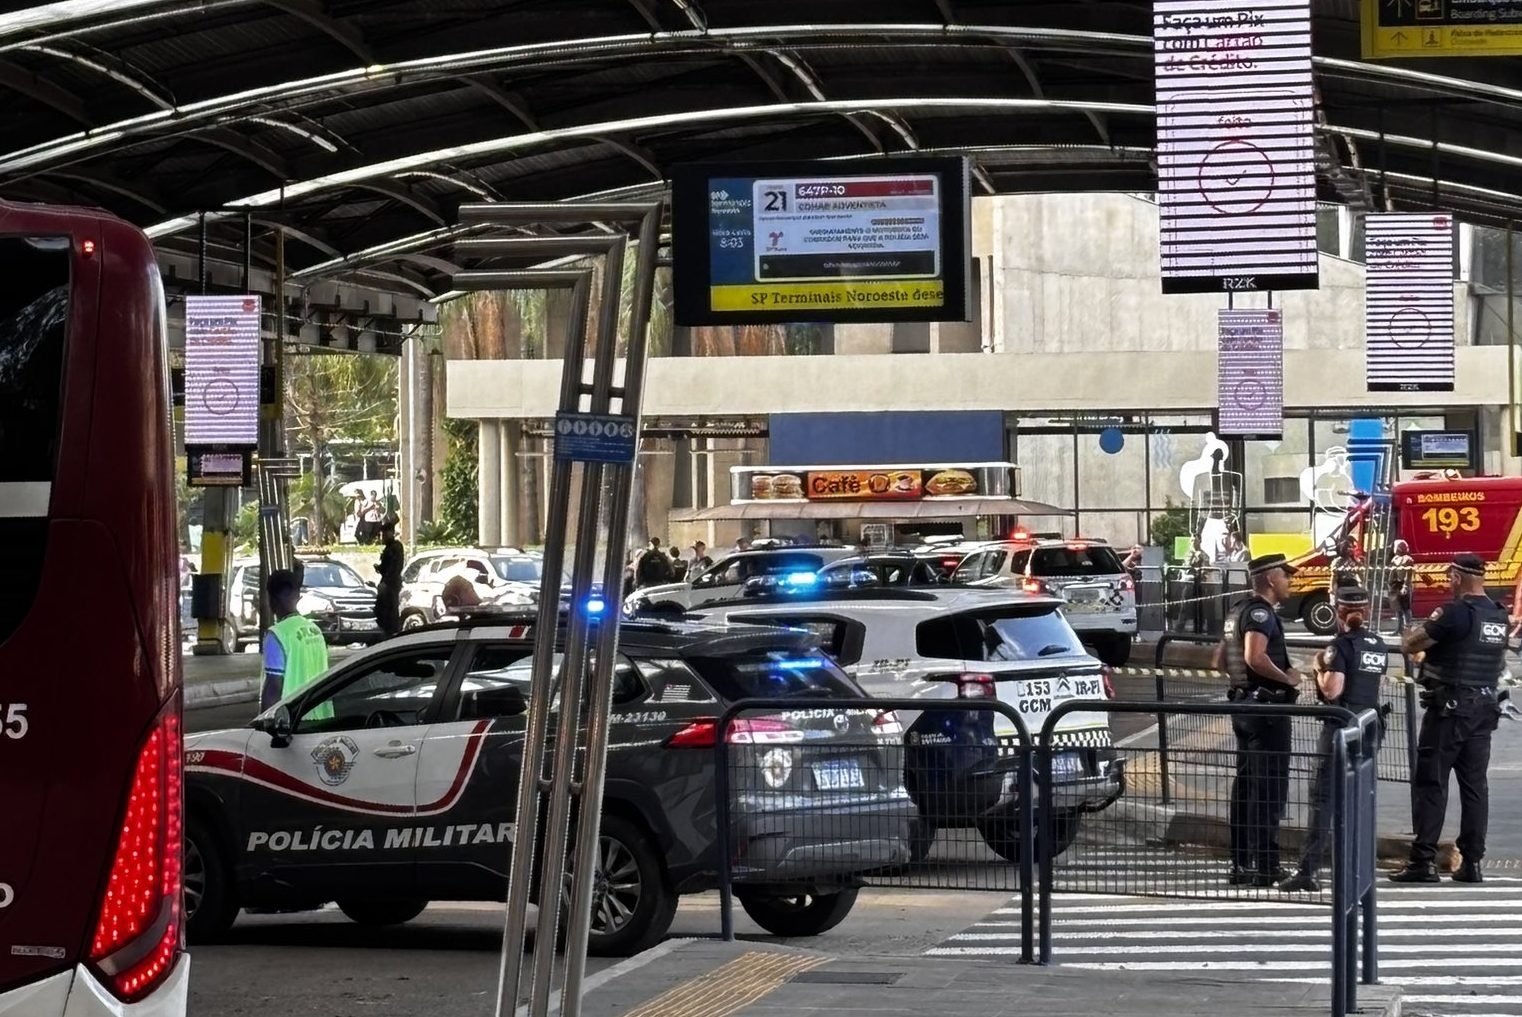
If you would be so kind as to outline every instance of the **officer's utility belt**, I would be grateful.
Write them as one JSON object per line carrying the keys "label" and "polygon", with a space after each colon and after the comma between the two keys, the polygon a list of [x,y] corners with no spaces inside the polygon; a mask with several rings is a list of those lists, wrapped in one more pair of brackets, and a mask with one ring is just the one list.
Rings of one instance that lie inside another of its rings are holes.
{"label": "officer's utility belt", "polygon": [[1253,684],[1251,685],[1235,685],[1228,691],[1228,700],[1232,702],[1251,702],[1280,705],[1296,703],[1300,690],[1288,686],[1273,684]]}

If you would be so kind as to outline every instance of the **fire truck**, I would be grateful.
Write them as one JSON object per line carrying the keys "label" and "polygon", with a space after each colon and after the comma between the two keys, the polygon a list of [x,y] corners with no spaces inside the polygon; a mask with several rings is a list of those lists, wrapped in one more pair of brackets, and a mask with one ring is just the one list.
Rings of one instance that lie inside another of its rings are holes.
{"label": "fire truck", "polygon": [[1486,587],[1490,596],[1509,607],[1522,562],[1522,477],[1488,477],[1462,478],[1449,474],[1428,474],[1394,484],[1390,495],[1388,519],[1379,498],[1359,494],[1340,525],[1321,546],[1292,560],[1298,571],[1292,579],[1290,595],[1279,611],[1284,617],[1302,620],[1310,631],[1325,635],[1335,631],[1335,617],[1330,598],[1333,550],[1345,542],[1350,544],[1371,592],[1378,598],[1388,592],[1385,569],[1394,539],[1405,539],[1415,562],[1412,581],[1412,612],[1419,619],[1450,598],[1447,569],[1455,554],[1471,552],[1486,560]]}

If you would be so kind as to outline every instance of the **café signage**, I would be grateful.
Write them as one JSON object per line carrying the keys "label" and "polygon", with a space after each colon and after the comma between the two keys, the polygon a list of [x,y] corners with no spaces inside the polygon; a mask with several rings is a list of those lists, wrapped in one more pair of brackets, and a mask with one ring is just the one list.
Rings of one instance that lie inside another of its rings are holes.
{"label": "caf\u00e9 signage", "polygon": [[1011,478],[1013,467],[1009,464],[971,464],[963,465],[824,468],[804,467],[740,467],[732,470],[733,501],[839,501],[882,502],[979,497],[1011,497],[1014,493]]}

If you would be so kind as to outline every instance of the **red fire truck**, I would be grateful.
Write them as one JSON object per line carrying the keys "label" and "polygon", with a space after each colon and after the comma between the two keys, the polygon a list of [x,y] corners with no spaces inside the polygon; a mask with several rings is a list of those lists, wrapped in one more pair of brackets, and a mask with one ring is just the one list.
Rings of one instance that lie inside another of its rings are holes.
{"label": "red fire truck", "polygon": [[[1345,519],[1322,546],[1293,559],[1298,571],[1291,581],[1291,596],[1281,608],[1282,614],[1303,620],[1311,631],[1330,635],[1336,622],[1329,601],[1332,549],[1344,541],[1350,541],[1364,571],[1385,566],[1394,538],[1405,539],[1414,560],[1412,612],[1419,619],[1450,598],[1446,569],[1455,555],[1469,551],[1487,561],[1486,584],[1489,595],[1509,606],[1522,562],[1522,477],[1461,478],[1433,473],[1395,484],[1392,492],[1390,522],[1386,528],[1375,499],[1363,497],[1349,510]],[[1386,590],[1373,589],[1377,596]]]}

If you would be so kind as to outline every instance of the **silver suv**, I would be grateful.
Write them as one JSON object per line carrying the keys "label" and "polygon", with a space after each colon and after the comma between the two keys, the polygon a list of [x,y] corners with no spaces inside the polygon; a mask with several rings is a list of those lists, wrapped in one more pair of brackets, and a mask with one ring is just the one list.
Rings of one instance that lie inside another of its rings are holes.
{"label": "silver suv", "polygon": [[1072,627],[1104,663],[1117,667],[1126,664],[1138,626],[1134,581],[1112,548],[1104,540],[1027,539],[986,544],[967,555],[952,574],[950,582],[975,587],[1016,588],[1028,593],[1057,595],[1064,603],[1063,611]]}

